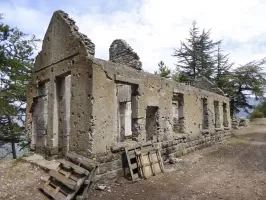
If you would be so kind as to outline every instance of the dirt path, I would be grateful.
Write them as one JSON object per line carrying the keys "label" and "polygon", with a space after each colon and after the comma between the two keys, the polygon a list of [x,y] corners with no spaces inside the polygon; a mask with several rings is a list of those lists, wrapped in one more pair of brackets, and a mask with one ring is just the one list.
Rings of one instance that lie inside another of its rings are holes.
{"label": "dirt path", "polygon": [[214,146],[191,154],[184,157],[182,163],[176,164],[176,171],[162,174],[151,178],[147,180],[142,180],[136,183],[133,183],[122,180],[112,184],[105,184],[110,187],[103,191],[93,190],[92,196],[94,200],[98,199],[109,200],[113,199],[118,200],[139,200],[143,199],[162,200],[211,200],[222,199],[239,200],[243,199],[247,200],[266,199],[266,119],[256,121],[251,127],[245,130],[239,130],[231,140],[223,144],[219,144]]}
{"label": "dirt path", "polygon": [[38,167],[26,162],[26,161],[19,159],[15,160],[10,160],[0,161],[0,200],[42,200],[43,196],[38,189],[41,183],[41,177],[45,175],[46,173]]}
{"label": "dirt path", "polygon": [[[134,183],[121,179],[113,183],[104,183],[107,187],[104,191],[92,190],[91,196],[90,200],[140,200],[144,199],[153,200],[216,200],[220,199],[239,200],[243,199],[248,200],[266,200],[266,119],[254,122],[251,127],[247,129],[239,130],[230,140],[223,144],[218,144],[212,147],[198,151],[183,157],[183,161],[168,169],[169,172]],[[41,176],[45,176],[46,173],[37,167],[23,161],[18,160],[16,161],[0,161],[0,200],[14,199],[21,200],[33,200],[44,199],[38,189],[41,180]]]}

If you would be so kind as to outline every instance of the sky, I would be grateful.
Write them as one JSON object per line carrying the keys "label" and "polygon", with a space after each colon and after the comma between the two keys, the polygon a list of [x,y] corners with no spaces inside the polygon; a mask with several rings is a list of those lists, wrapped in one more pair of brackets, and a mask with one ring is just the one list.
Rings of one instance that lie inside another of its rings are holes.
{"label": "sky", "polygon": [[[173,69],[175,68],[176,59],[172,56],[174,49],[179,47],[181,41],[188,37],[190,27],[193,21],[196,20],[200,28],[211,29],[211,35],[214,40],[218,40],[223,39],[223,47],[226,53],[230,53],[230,60],[238,64],[244,64],[250,61],[266,57],[266,27],[265,23],[266,15],[266,0],[154,0],[44,0],[0,0],[0,13],[4,14],[4,22],[12,26],[17,27],[26,33],[33,34],[42,40],[52,15],[55,10],[62,10],[68,13],[76,22],[79,27],[81,32],[87,35],[94,43],[96,47],[96,57],[107,60],[109,59],[109,47],[114,39],[125,39],[138,54],[143,64],[143,70],[153,72],[158,69],[158,62],[162,60],[167,66]],[[42,50],[40,44],[38,51]]]}

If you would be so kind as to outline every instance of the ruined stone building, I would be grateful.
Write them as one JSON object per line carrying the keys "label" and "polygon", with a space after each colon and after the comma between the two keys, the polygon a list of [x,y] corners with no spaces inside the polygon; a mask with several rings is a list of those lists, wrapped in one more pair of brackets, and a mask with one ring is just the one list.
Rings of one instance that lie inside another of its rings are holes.
{"label": "ruined stone building", "polygon": [[27,125],[29,136],[31,140],[31,149],[49,156],[57,155],[62,157],[69,151],[98,161],[100,165],[97,173],[99,177],[108,177],[123,176],[124,170],[122,155],[123,147],[151,143],[159,147],[163,156],[173,155],[178,156],[212,144],[230,136],[231,124],[228,98],[224,96],[222,92],[206,79],[200,78],[195,81],[194,86],[180,83],[165,79],[143,71],[140,58],[124,40],[114,40],[110,46],[109,53],[109,61],[98,59],[94,57],[96,45],[85,35],[79,32],[75,23],[64,11],[55,11],[43,40],[42,49],[36,58],[33,80],[29,90],[27,113]]}

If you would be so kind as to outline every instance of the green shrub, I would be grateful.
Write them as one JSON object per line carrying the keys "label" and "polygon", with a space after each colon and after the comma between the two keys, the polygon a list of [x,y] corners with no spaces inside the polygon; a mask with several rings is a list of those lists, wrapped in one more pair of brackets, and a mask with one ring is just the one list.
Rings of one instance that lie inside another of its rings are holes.
{"label": "green shrub", "polygon": [[264,113],[256,109],[254,110],[253,111],[250,115],[250,120],[252,120],[256,118],[263,118],[264,117]]}

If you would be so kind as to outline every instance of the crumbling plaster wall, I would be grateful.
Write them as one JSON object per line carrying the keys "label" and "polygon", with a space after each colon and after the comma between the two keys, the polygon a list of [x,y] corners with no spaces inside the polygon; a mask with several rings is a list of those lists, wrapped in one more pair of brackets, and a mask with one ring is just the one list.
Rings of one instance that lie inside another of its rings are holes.
{"label": "crumbling plaster wall", "polygon": [[[172,132],[172,103],[173,93],[182,93],[184,97],[185,134],[196,135],[202,134],[204,132],[212,133],[223,129],[223,112],[222,107],[223,103],[227,103],[227,107],[229,110],[229,103],[227,98],[223,96],[191,86],[182,84],[176,84],[168,80],[137,70],[132,69],[126,66],[105,61],[95,58],[93,66],[93,95],[94,99],[98,99],[93,103],[93,112],[94,126],[93,128],[95,133],[94,142],[96,144],[93,149],[93,153],[101,153],[109,151],[113,145],[119,143],[117,139],[117,111],[116,88],[116,82],[138,85],[137,108],[136,116],[132,117],[137,119],[139,130],[139,136],[133,139],[137,142],[146,143],[146,133],[145,128],[146,112],[147,106],[158,106],[160,119],[159,120],[159,129],[156,142],[172,140],[171,139],[177,134]],[[208,103],[208,130],[203,130],[202,125],[202,98],[206,98]],[[220,129],[215,129],[214,110],[214,101],[219,101]],[[230,119],[229,112],[227,112],[228,119]]]}
{"label": "crumbling plaster wall", "polygon": [[[119,176],[123,176],[126,163],[123,159],[123,147],[137,146],[143,144],[152,142],[156,146],[160,146],[163,157],[172,154],[179,156],[213,144],[230,136],[231,125],[229,120],[228,128],[223,126],[223,105],[225,102],[229,111],[229,102],[227,97],[207,91],[188,85],[173,82],[166,79],[155,76],[151,74],[128,67],[124,65],[98,59],[94,59],[93,68],[93,94],[94,99],[92,113],[94,138],[93,155],[101,164],[97,172],[98,179],[113,178]],[[123,142],[118,141],[117,120],[117,98],[116,83],[124,83],[138,86],[137,105],[137,111],[132,117],[137,119],[138,131],[138,136]],[[172,128],[173,124],[172,119],[173,107],[172,102],[174,93],[179,93],[183,94],[184,99],[183,114],[185,123],[184,133],[175,133]],[[150,141],[146,139],[146,132],[145,127],[147,106],[154,106],[159,108],[159,129],[156,136],[156,140]],[[208,130],[202,130],[202,124],[203,113],[202,102],[203,98],[207,98],[208,124]],[[214,101],[219,102],[219,117],[220,128],[215,128],[215,124]],[[227,118],[230,119],[229,112],[227,112]]]}
{"label": "crumbling plaster wall", "polygon": [[[220,126],[222,130],[224,128],[223,123],[223,103],[226,103],[228,111],[230,109],[229,106],[229,102],[227,97],[214,93],[197,88],[194,87],[189,85],[182,84],[178,84],[174,89],[174,92],[179,93],[183,93],[184,95],[184,107],[185,125],[185,129],[187,134],[201,134],[203,130],[202,124],[202,120],[203,116],[202,117],[203,110],[202,103],[202,99],[205,98],[207,99],[208,119],[208,127],[209,132],[215,132],[215,122],[214,105],[214,101],[218,101],[219,103],[219,110]],[[227,112],[227,118],[230,119],[230,114],[231,113]],[[229,125],[228,123],[228,127],[231,127],[230,123]],[[220,130],[221,129],[216,129],[216,130]]]}
{"label": "crumbling plaster wall", "polygon": [[111,146],[118,143],[117,138],[118,138],[117,125],[117,106],[116,83],[125,83],[137,86],[138,90],[136,112],[133,116],[137,122],[139,135],[133,139],[137,142],[146,142],[146,133],[145,129],[146,111],[147,106],[158,106],[160,115],[158,135],[158,139],[162,141],[163,140],[171,138],[171,127],[170,123],[171,119],[172,107],[171,103],[172,97],[172,88],[170,83],[165,79],[160,78],[148,73],[133,69],[126,66],[117,64],[95,58],[93,66],[93,97],[98,100],[93,102],[93,106],[94,132],[95,132],[94,143],[96,144],[93,149],[95,153],[101,153],[110,150]]}
{"label": "crumbling plaster wall", "polygon": [[[55,11],[43,40],[42,50],[38,55],[36,59],[33,79],[32,84],[36,89],[32,91],[37,91],[40,84],[46,82],[48,91],[47,104],[47,121],[46,132],[43,136],[46,142],[43,146],[36,149],[39,152],[44,152],[49,155],[58,154],[63,154],[66,152],[59,152],[66,147],[59,146],[66,143],[58,140],[69,140],[69,150],[82,154],[87,156],[91,154],[92,145],[91,125],[90,121],[92,106],[92,67],[91,69],[95,48],[94,44],[84,35],[78,32],[78,28],[75,23],[67,14],[62,11]],[[70,91],[70,96],[58,96],[58,89],[63,90],[60,85],[60,79],[66,79],[67,76],[68,82],[64,87],[71,87],[65,91]],[[62,122],[70,115],[68,131],[70,135],[63,135],[64,129]],[[59,98],[66,98],[62,102],[69,105],[58,105]],[[28,100],[28,106],[34,105],[33,100]],[[70,112],[61,110],[70,107]],[[33,92],[33,97],[37,96],[36,92]],[[35,134],[33,130],[31,134]]]}
{"label": "crumbling plaster wall", "polygon": [[[36,58],[35,70],[28,102],[27,116],[31,116],[30,112],[34,112],[34,105],[38,104],[47,106],[45,113],[43,107],[36,109],[42,113],[35,113],[36,118],[32,119],[34,124],[39,124],[43,130],[38,143],[37,151],[44,152],[49,155],[58,154],[63,154],[61,145],[66,143],[61,141],[66,139],[64,133],[69,131],[69,150],[91,158],[96,158],[101,164],[97,172],[99,177],[104,176],[114,177],[123,175],[125,164],[123,160],[123,146],[138,146],[149,142],[160,147],[164,157],[172,154],[181,155],[209,145],[230,136],[231,124],[228,98],[218,94],[191,86],[174,82],[142,71],[140,59],[130,46],[122,40],[115,40],[110,46],[110,62],[94,58],[95,46],[86,36],[78,32],[78,28],[73,20],[69,18],[67,14],[61,11],[56,11],[53,16],[44,38],[42,50]],[[133,92],[131,97],[132,117],[132,137],[122,142],[119,140],[118,121],[118,108],[117,85],[130,85]],[[184,132],[173,132],[173,96],[179,92],[184,99],[183,111],[184,121]],[[146,114],[148,105],[158,111],[156,121],[157,130],[152,138],[147,138],[145,126],[147,121]],[[208,130],[203,130],[202,125],[203,112],[202,101],[205,97],[207,101]],[[220,128],[215,128],[214,100],[219,102],[219,110]],[[45,83],[48,92],[45,97],[37,94],[38,88]],[[223,106],[226,102],[228,127],[223,127]],[[62,126],[67,120],[70,124],[66,131]],[[212,90],[213,84],[205,82]],[[71,91],[67,96],[62,91]],[[70,107],[70,111],[66,112],[64,109]],[[65,86],[59,85],[63,82]],[[32,129],[31,134],[35,134]],[[130,65],[125,64],[129,61]]]}

